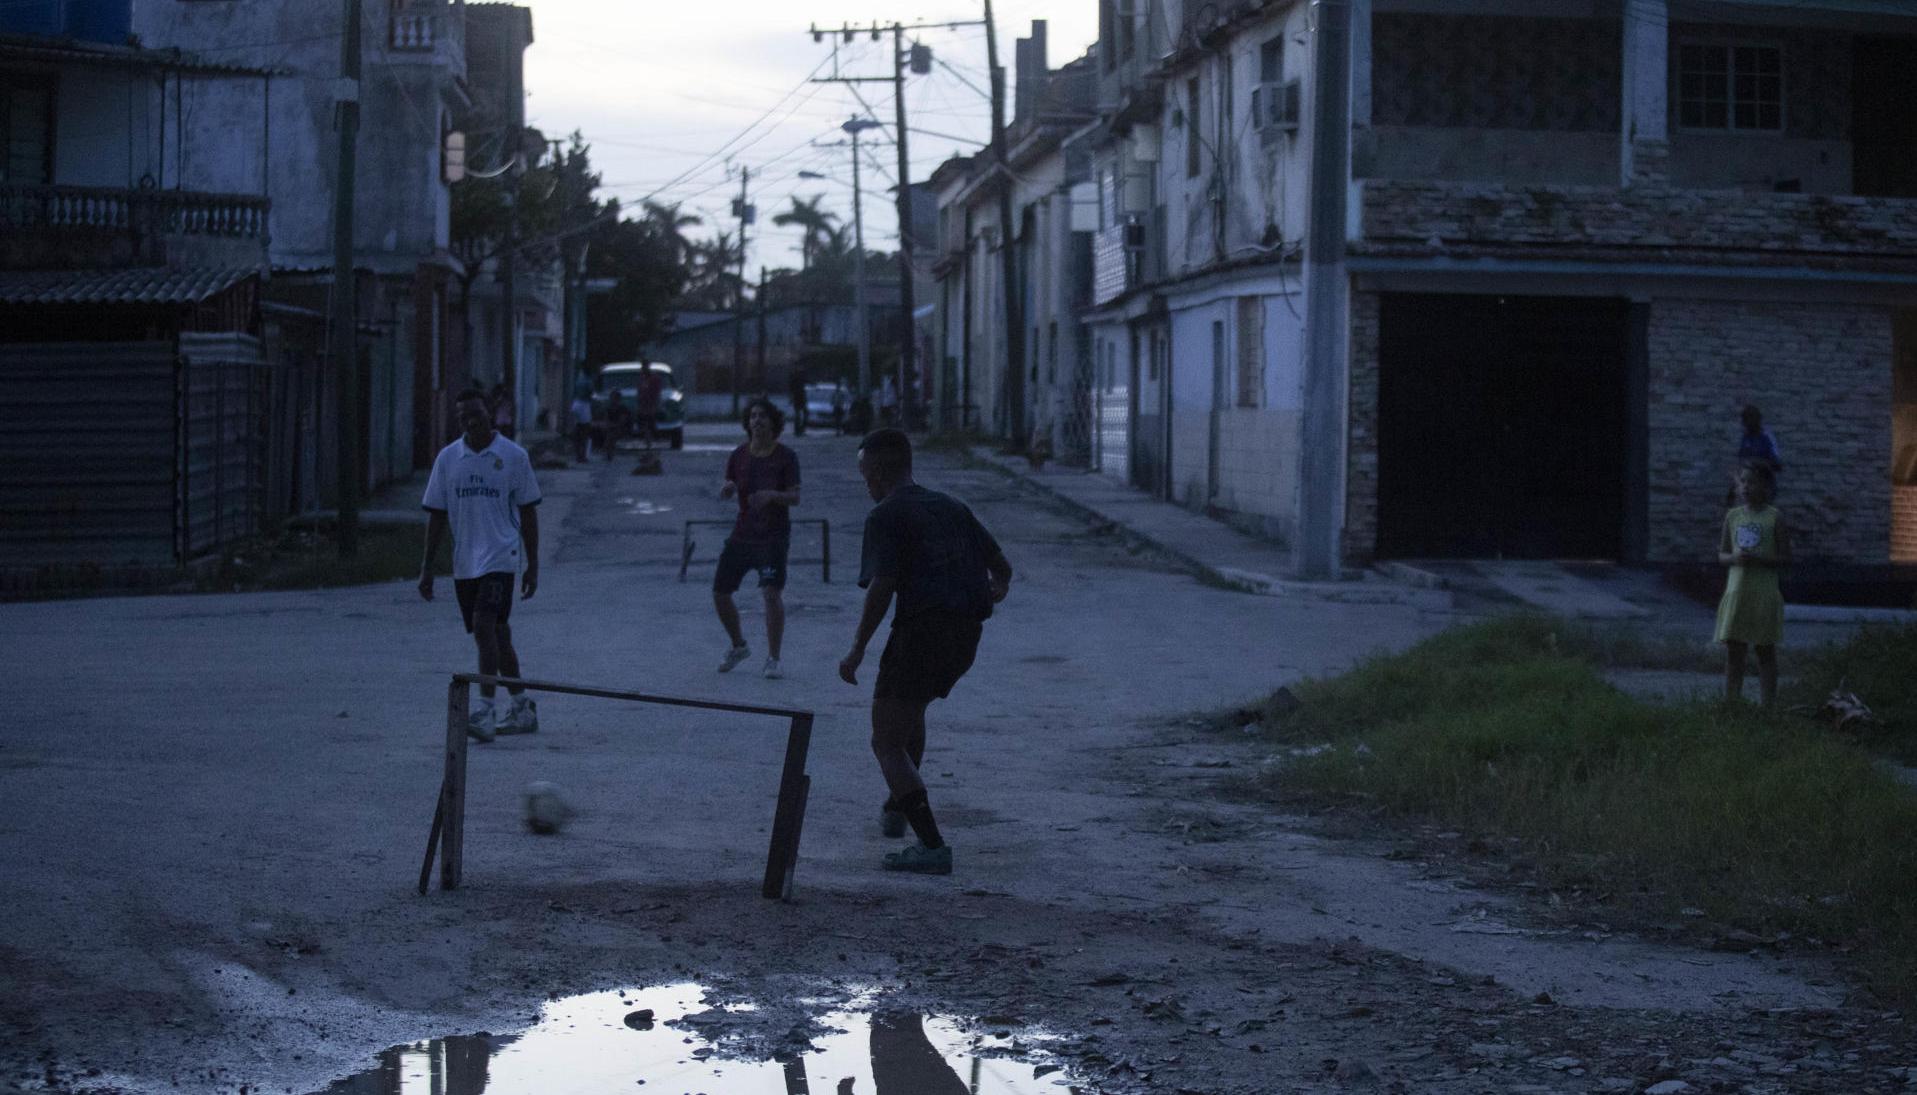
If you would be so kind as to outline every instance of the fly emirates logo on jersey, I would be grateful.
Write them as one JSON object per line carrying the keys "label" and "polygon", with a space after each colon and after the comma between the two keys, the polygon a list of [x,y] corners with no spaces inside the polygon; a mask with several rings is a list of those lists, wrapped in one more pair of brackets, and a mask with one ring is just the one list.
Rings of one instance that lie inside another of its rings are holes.
{"label": "fly emirates logo on jersey", "polygon": [[462,499],[475,497],[492,498],[498,498],[502,493],[499,488],[488,484],[481,475],[469,475],[467,485],[455,488],[455,496]]}

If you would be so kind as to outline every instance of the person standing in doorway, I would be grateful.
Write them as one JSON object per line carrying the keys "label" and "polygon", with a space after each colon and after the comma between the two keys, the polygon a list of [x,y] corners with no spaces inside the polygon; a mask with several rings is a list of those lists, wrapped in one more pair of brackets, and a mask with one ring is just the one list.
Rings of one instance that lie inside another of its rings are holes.
{"label": "person standing in doorway", "polygon": [[1727,568],[1727,581],[1717,614],[1714,640],[1726,646],[1726,701],[1741,700],[1748,649],[1754,647],[1758,664],[1761,703],[1766,707],[1774,705],[1777,685],[1776,647],[1781,642],[1784,610],[1778,571],[1791,558],[1788,532],[1773,504],[1775,477],[1768,463],[1754,462],[1747,464],[1737,477],[1736,488],[1742,504],[1730,510],[1724,518],[1718,554],[1719,562]]}
{"label": "person standing in doorway", "polygon": [[[497,432],[484,394],[469,388],[458,395],[457,412],[464,434],[437,454],[421,505],[430,513],[418,590],[424,600],[434,600],[433,561],[449,529],[452,535],[454,585],[464,624],[477,645],[479,674],[518,679],[522,672],[509,624],[516,575],[523,600],[535,594],[539,576],[539,531],[537,507],[542,498],[526,450]],[[494,715],[495,686],[482,684],[477,705],[469,712],[468,733],[481,741],[492,741],[495,734],[534,733],[538,727],[535,703],[519,686],[508,686],[511,702],[504,714]]]}
{"label": "person standing in doorway", "polygon": [[739,513],[719,560],[713,584],[714,607],[731,643],[717,670],[727,674],[750,656],[733,597],[748,570],[756,571],[765,606],[768,655],[761,670],[768,680],[782,677],[781,657],[784,622],[782,591],[786,581],[791,528],[790,509],[801,502],[800,466],[796,453],[776,440],[784,427],[784,417],[773,402],[762,397],[748,403],[744,423],[749,440],[735,449],[728,459],[719,499],[738,499]]}
{"label": "person standing in doorway", "polygon": [[865,521],[859,585],[867,591],[852,648],[838,666],[841,679],[854,685],[869,642],[897,598],[891,633],[881,657],[871,707],[872,747],[890,794],[881,810],[881,832],[900,837],[909,824],[918,841],[883,857],[884,869],[933,874],[950,874],[953,854],[938,829],[920,771],[926,742],[925,713],[931,701],[946,697],[973,663],[984,622],[1007,594],[1013,571],[996,541],[961,501],[913,482],[911,441],[903,431],[884,427],[866,436],[858,453],[858,468],[875,505]]}

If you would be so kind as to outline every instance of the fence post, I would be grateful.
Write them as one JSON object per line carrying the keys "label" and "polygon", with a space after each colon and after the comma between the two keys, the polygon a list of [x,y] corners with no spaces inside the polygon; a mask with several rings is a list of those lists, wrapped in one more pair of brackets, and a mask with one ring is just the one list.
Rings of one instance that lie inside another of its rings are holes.
{"label": "fence post", "polygon": [[804,772],[813,720],[809,713],[792,716],[761,896],[772,899],[789,898],[795,869],[803,818],[809,791],[809,778]]}
{"label": "fence post", "polygon": [[467,727],[471,683],[456,676],[448,688],[445,770],[442,786],[441,889],[456,889],[461,880],[467,741]]}

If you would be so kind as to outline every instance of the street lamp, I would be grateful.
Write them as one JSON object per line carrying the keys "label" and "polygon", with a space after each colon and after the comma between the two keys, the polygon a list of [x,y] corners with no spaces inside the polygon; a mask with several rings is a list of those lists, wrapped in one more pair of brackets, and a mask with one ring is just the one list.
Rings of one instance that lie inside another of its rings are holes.
{"label": "street lamp", "polygon": [[869,394],[870,362],[869,329],[864,269],[865,252],[863,243],[860,174],[859,134],[867,129],[878,128],[880,124],[871,119],[854,116],[839,127],[850,136],[852,152],[855,240],[854,277],[857,342],[858,392],[862,398]]}

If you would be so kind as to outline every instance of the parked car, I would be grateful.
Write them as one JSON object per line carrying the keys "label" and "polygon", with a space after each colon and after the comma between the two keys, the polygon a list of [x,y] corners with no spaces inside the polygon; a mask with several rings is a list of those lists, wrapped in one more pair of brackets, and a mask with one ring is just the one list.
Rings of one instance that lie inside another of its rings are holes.
{"label": "parked car", "polygon": [[612,392],[617,391],[630,418],[624,437],[639,437],[640,431],[636,415],[640,378],[648,368],[660,380],[660,392],[655,424],[655,437],[665,439],[673,450],[682,448],[685,418],[684,394],[680,389],[670,366],[664,363],[620,362],[605,364],[599,372],[592,398],[594,423],[604,424]]}
{"label": "parked car", "polygon": [[828,425],[835,429],[842,429],[851,398],[849,391],[832,383],[812,383],[805,386],[807,420],[810,425]]}

